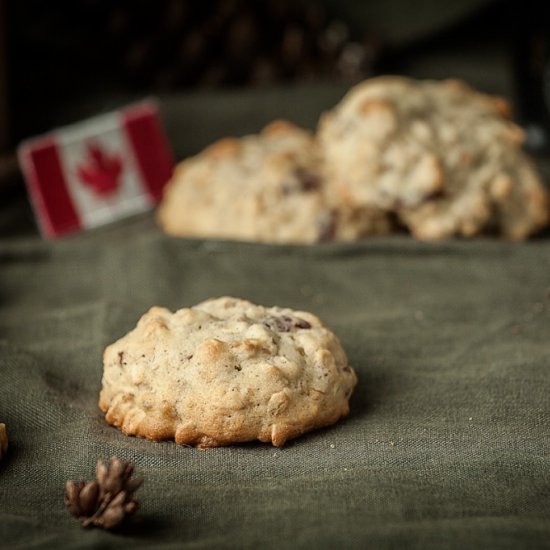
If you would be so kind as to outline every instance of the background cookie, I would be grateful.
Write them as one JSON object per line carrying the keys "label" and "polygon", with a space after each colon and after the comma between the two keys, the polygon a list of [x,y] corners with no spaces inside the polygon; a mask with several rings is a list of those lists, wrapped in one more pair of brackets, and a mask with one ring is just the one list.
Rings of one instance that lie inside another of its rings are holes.
{"label": "background cookie", "polygon": [[234,298],[224,297],[203,302],[194,307],[173,312],[155,306],[141,318],[136,329],[105,349],[103,384],[98,405],[106,414],[106,420],[126,433],[154,440],[173,439],[178,443],[209,447],[259,439],[277,446],[312,429],[332,424],[349,412],[348,400],[356,383],[356,377],[336,336],[312,314],[278,307],[267,308]]}
{"label": "background cookie", "polygon": [[158,213],[159,223],[167,233],[176,235],[278,242],[314,242],[319,240],[326,212],[320,192],[320,177],[311,134],[287,122],[279,121],[268,126],[258,135],[224,139],[217,142],[195,157],[186,160],[179,165],[167,189]]}
{"label": "background cookie", "polygon": [[389,232],[389,226],[385,214],[372,207],[360,220],[351,217],[337,205],[327,206],[324,195],[324,182],[319,171],[319,162],[312,134],[288,122],[277,121],[267,126],[259,135],[225,139],[217,142],[195,157],[186,160],[179,165],[165,192],[164,198],[158,212],[158,221],[166,232],[174,235],[246,240],[283,243],[310,243],[338,239],[355,239],[367,234]]}
{"label": "background cookie", "polygon": [[547,194],[536,172],[521,148],[524,139],[522,130],[509,120],[509,106],[503,99],[482,94],[457,81],[416,81],[399,77],[381,77],[366,81],[353,88],[335,108],[321,117],[318,136],[326,180],[334,203],[342,202],[358,206],[368,206],[394,212],[415,236],[422,238],[441,238],[457,235],[469,236],[485,231],[497,231],[508,238],[521,239],[541,228],[548,220],[548,203]]}

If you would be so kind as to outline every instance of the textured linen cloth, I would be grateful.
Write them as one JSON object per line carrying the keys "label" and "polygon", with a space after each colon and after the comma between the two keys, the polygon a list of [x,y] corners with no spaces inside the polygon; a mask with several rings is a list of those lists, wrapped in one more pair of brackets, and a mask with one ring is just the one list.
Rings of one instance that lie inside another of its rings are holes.
{"label": "textured linen cloth", "polygon": [[[354,244],[325,244],[307,248],[173,239],[160,234],[150,214],[52,244],[39,241],[26,203],[1,199],[0,209],[0,422],[6,422],[11,445],[6,458],[0,461],[0,548],[419,548],[550,548],[550,238],[517,244],[482,239],[421,244],[406,236],[370,240]],[[97,406],[104,347],[129,331],[148,308],[159,304],[172,310],[226,294],[265,304],[311,310],[338,334],[359,377],[349,416],[336,425],[298,438],[281,449],[258,443],[205,450],[129,438],[107,424]],[[256,131],[275,117],[285,117],[311,129],[321,111],[333,105],[346,90],[337,85],[247,92],[216,92],[163,99],[162,105],[166,128],[178,159],[196,152],[216,138]],[[132,461],[146,482],[138,492],[141,522],[116,533],[82,529],[63,506],[65,480],[93,479],[96,459],[113,455]],[[485,63],[446,64],[439,59],[416,68],[416,76],[459,76],[484,89],[506,94],[505,57]],[[78,120],[86,109],[65,115]],[[102,106],[89,105],[89,115]]]}
{"label": "textured linen cloth", "polygon": [[[176,239],[163,236],[148,215],[56,243],[44,243],[33,237],[0,241],[0,420],[7,424],[11,448],[0,464],[0,547],[17,548],[288,548],[544,548],[550,546],[550,241],[546,239],[519,244],[489,240],[419,243],[406,236],[376,239],[354,244],[327,244],[308,248]],[[152,304],[174,310],[221,294],[242,297],[261,304],[288,306],[312,311],[338,334],[359,377],[349,416],[337,424],[293,440],[280,450],[260,442],[205,450],[127,437],[106,423],[97,406],[104,347],[129,331]],[[146,482],[138,492],[141,522],[114,533],[80,527],[63,506],[64,481],[93,478],[96,459],[113,455],[132,461]]]}

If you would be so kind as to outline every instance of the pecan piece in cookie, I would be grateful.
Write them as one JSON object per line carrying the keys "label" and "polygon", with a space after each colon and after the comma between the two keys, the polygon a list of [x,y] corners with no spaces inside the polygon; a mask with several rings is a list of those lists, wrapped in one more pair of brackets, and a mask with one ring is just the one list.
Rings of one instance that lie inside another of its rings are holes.
{"label": "pecan piece in cookie", "polygon": [[271,316],[266,319],[263,323],[264,325],[272,330],[279,332],[289,332],[294,329],[307,329],[311,328],[311,324],[304,320],[296,317],[292,317],[288,315],[283,315],[279,316]]}

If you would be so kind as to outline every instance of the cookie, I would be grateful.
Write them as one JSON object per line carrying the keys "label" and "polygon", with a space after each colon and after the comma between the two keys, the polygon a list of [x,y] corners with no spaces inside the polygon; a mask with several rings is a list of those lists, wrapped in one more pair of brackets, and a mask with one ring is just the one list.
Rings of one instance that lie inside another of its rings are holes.
{"label": "cookie", "polygon": [[103,378],[99,404],[107,421],[127,434],[154,440],[174,439],[178,444],[211,447],[256,440],[282,446],[288,440],[311,430],[333,424],[349,412],[348,401],[357,379],[336,336],[310,313],[277,307],[263,307],[240,299],[221,297],[172,313],[165,308],[153,307],[139,321],[136,328],[105,349]]}
{"label": "cookie", "polygon": [[366,233],[389,232],[385,214],[373,208],[365,214],[360,222],[352,220],[337,207],[327,205],[324,194],[324,182],[319,171],[319,159],[312,134],[286,121],[277,121],[267,126],[260,134],[220,140],[199,154],[180,163],[167,187],[157,214],[158,223],[167,234],[179,236],[229,239],[275,243],[312,243],[326,240],[355,239]]}
{"label": "cookie", "polygon": [[6,455],[8,447],[8,439],[7,434],[6,427],[4,423],[0,423],[0,459],[1,459]]}
{"label": "cookie", "polygon": [[480,93],[457,81],[419,81],[398,77],[378,77],[355,86],[334,109],[321,117],[317,134],[328,188],[333,201],[392,212],[419,239],[439,239],[456,235],[469,236],[485,232],[495,232],[512,239],[523,239],[543,227],[549,220],[548,194],[531,162],[522,149],[524,137],[522,130],[510,120],[510,109],[505,100]]}

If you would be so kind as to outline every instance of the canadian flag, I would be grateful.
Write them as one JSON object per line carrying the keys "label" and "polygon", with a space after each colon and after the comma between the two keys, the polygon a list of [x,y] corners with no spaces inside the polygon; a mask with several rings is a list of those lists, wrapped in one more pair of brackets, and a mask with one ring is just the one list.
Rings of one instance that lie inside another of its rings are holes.
{"label": "canadian flag", "polygon": [[153,101],[145,101],[138,104],[66,127],[54,131],[49,134],[28,140],[19,145],[18,154],[30,197],[43,237],[53,238],[75,231],[99,226],[121,218],[151,209],[161,199],[163,187],[170,177],[173,167],[173,160],[167,140],[160,123],[157,104]]}

